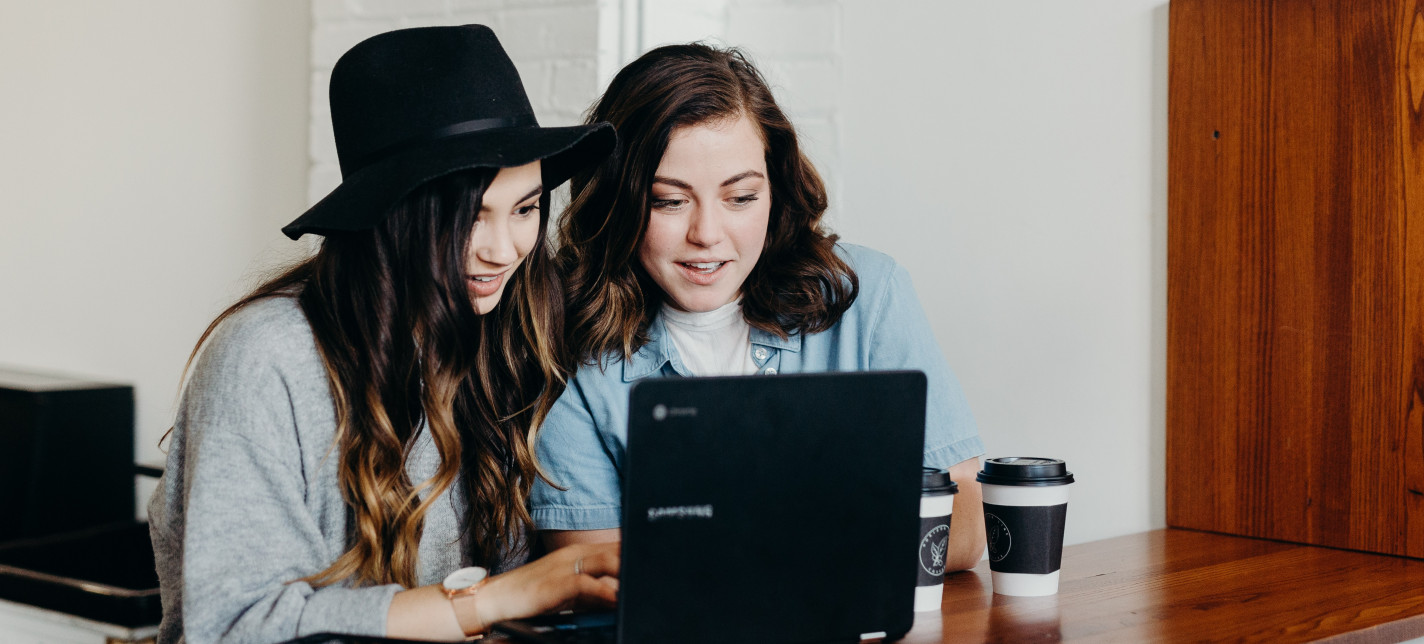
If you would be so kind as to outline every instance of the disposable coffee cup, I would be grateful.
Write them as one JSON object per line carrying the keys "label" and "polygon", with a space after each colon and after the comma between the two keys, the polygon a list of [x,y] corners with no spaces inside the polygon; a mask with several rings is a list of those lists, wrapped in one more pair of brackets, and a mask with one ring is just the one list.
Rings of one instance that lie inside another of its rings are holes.
{"label": "disposable coffee cup", "polygon": [[1075,481],[1063,460],[1037,457],[1004,457],[987,460],[975,479],[982,484],[986,534],[993,589],[995,593],[1013,596],[1041,596],[1057,594],[1069,487]]}
{"label": "disposable coffee cup", "polygon": [[958,485],[952,481],[947,470],[924,467],[922,477],[922,492],[920,510],[920,532],[918,577],[914,603],[914,611],[938,611],[941,607],[943,595],[943,581],[949,546],[949,534],[954,496],[958,490]]}

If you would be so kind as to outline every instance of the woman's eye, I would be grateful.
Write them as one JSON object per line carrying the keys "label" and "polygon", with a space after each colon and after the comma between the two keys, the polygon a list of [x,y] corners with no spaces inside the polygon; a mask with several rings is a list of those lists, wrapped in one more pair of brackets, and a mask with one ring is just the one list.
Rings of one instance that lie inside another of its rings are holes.
{"label": "woman's eye", "polygon": [[684,199],[651,199],[651,208],[658,210],[677,210],[688,202]]}
{"label": "woman's eye", "polygon": [[539,204],[533,203],[516,209],[515,212],[516,216],[526,217],[534,213],[537,213],[540,209]]}
{"label": "woman's eye", "polygon": [[733,197],[729,200],[735,205],[740,206],[745,206],[759,199],[758,195],[754,194],[744,195]]}

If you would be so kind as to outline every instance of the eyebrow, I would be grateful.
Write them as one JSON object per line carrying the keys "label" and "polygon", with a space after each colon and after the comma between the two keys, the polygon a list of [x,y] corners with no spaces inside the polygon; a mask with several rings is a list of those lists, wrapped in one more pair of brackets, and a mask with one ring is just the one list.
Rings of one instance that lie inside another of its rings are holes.
{"label": "eyebrow", "polygon": [[[719,187],[726,187],[748,178],[755,177],[765,179],[765,175],[760,172],[753,170],[748,170],[731,177],[720,183]],[[684,190],[693,190],[692,186],[680,180],[661,176],[654,176],[653,183],[660,183],[669,185]]]}
{"label": "eyebrow", "polygon": [[765,177],[762,173],[752,170],[748,170],[733,176],[724,181],[720,185],[720,187],[727,187],[747,178],[754,177],[765,179]]}
{"label": "eyebrow", "polygon": [[[537,186],[524,196],[515,201],[516,204],[521,203],[544,192],[542,184]],[[490,209],[488,205],[484,203],[482,199],[481,208],[482,211]]]}
{"label": "eyebrow", "polygon": [[652,183],[660,183],[670,185],[677,188],[690,191],[693,188],[688,184],[680,180],[659,176],[655,176]]}

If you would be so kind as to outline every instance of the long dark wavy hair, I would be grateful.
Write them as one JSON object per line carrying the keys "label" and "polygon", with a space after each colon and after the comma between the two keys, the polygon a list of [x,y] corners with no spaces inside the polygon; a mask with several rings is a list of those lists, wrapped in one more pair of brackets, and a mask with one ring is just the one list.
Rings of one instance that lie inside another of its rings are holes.
{"label": "long dark wavy hair", "polygon": [[[497,170],[475,169],[448,175],[414,189],[374,230],[328,234],[316,255],[262,284],[218,316],[205,331],[193,355],[221,322],[251,302],[270,297],[295,297],[312,328],[335,403],[337,436],[332,457],[339,459],[340,490],[353,515],[351,545],[329,568],[304,579],[318,586],[336,583],[417,585],[417,553],[426,510],[459,477],[467,499],[466,530],[473,560],[487,565],[526,547],[524,536],[533,524],[526,505],[534,477],[540,476],[531,447],[536,429],[564,386],[561,291],[547,246],[548,194],[541,196],[539,241],[508,280],[501,303],[486,315],[477,314],[467,288],[466,253],[483,196]],[[412,482],[403,467],[421,425],[426,423],[442,461],[432,479]]]}
{"label": "long dark wavy hair", "polygon": [[559,263],[564,275],[567,298],[567,337],[570,356],[578,363],[595,363],[620,355],[626,360],[648,341],[646,330],[666,296],[641,266],[637,252],[648,222],[652,181],[674,129],[745,116],[760,127],[771,188],[771,209],[764,250],[742,287],[742,313],[750,325],[781,336],[824,331],[836,323],[858,294],[858,276],[833,250],[837,238],[821,225],[828,202],[822,179],[799,147],[795,129],[776,103],[764,78],[742,52],[695,43],[654,48],[621,70],[587,116],[586,123],[611,122],[618,132],[618,148],[600,164],[572,177],[571,201],[558,226]]}

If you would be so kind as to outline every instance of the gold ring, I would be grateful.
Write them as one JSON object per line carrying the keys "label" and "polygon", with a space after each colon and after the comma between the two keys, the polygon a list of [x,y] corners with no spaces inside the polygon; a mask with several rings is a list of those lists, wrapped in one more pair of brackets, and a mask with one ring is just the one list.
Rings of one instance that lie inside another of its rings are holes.
{"label": "gold ring", "polygon": [[583,575],[583,558],[581,557],[575,561],[574,567],[574,571],[576,575]]}

